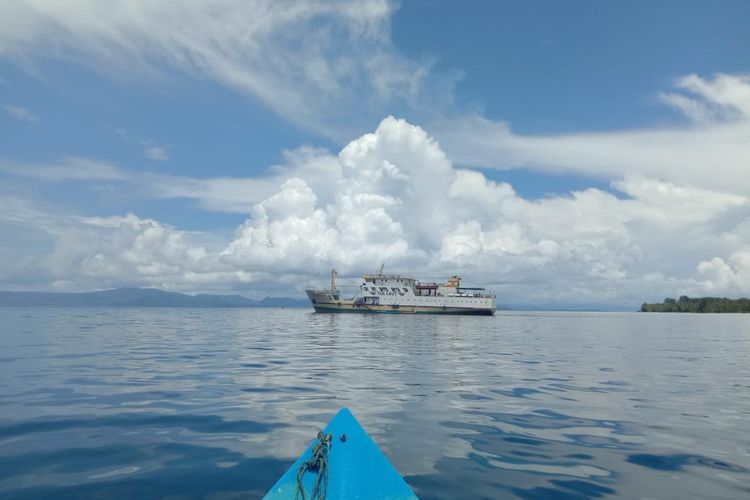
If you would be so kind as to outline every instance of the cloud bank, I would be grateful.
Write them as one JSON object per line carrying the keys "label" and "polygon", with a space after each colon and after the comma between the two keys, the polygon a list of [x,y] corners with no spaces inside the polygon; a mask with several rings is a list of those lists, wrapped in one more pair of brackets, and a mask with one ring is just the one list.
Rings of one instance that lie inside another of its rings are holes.
{"label": "cloud bank", "polygon": [[[331,266],[350,276],[374,270],[384,260],[390,270],[439,279],[458,272],[472,282],[496,288],[503,303],[604,303],[636,306],[642,300],[683,293],[741,294],[750,292],[750,213],[747,196],[633,174],[612,182],[612,193],[593,188],[530,201],[518,195],[510,184],[490,181],[479,171],[456,168],[437,142],[424,129],[389,116],[376,129],[350,142],[335,156],[319,150],[289,156],[291,166],[265,178],[267,194],[258,192],[247,219],[228,239],[205,233],[192,233],[131,214],[123,217],[64,217],[26,207],[23,219],[6,215],[22,213],[20,206],[3,211],[2,224],[35,228],[46,235],[50,249],[32,258],[23,270],[61,289],[100,288],[124,283],[181,290],[227,291],[250,287],[265,291],[303,287],[311,283],[321,283]],[[15,271],[4,270],[0,280],[9,284]],[[110,169],[94,170],[96,176],[116,176]],[[81,167],[71,163],[71,180],[80,175]],[[100,182],[125,182],[114,177]],[[320,177],[322,164],[327,175]]]}

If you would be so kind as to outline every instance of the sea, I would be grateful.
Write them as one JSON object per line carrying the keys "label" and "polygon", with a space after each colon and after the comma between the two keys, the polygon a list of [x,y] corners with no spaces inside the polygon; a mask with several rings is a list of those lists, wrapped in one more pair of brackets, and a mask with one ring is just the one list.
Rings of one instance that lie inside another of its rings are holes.
{"label": "sea", "polygon": [[261,497],[341,407],[348,407],[420,498],[492,499],[689,498],[750,498],[750,315],[540,312],[500,312],[492,317],[389,315],[317,314],[308,309],[30,308],[0,307],[0,499],[233,499]]}

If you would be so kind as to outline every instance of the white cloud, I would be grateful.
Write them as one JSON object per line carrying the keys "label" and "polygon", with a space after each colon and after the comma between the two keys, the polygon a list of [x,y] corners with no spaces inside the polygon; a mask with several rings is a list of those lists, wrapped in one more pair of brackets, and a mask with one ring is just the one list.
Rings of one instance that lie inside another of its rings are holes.
{"label": "white cloud", "polygon": [[208,79],[258,99],[275,112],[293,122],[326,134],[345,138],[351,129],[353,120],[361,127],[367,126],[385,103],[391,106],[408,103],[423,90],[430,64],[411,61],[393,49],[389,35],[389,23],[394,7],[389,0],[339,0],[324,2],[313,0],[196,0],[189,2],[173,0],[125,0],[114,3],[91,0],[8,0],[0,4],[0,56],[28,65],[38,56],[77,62],[107,73],[118,79],[168,78],[175,70],[199,79]]}
{"label": "white cloud", "polygon": [[70,157],[54,163],[34,163],[14,162],[4,159],[0,159],[0,172],[17,176],[30,177],[52,182],[71,181],[102,180],[112,181],[117,180],[124,180],[127,176],[126,172],[108,162],[86,158]]}
{"label": "white cloud", "polygon": [[710,80],[702,78],[697,75],[693,74],[680,78],[675,82],[675,86],[685,93],[671,92],[666,92],[659,94],[663,101],[676,109],[694,122],[704,122],[731,119],[750,118],[750,75],[737,75],[719,74]]}
{"label": "white cloud", "polygon": [[698,264],[697,269],[703,280],[702,286],[709,292],[717,292],[721,294],[745,294],[750,293],[750,249],[733,253],[729,258],[729,263],[720,257],[715,257],[709,260],[703,261]]}
{"label": "white cloud", "polygon": [[735,118],[750,118],[750,75],[717,74],[713,79],[706,79],[694,74],[680,78],[675,86],[695,95],[697,99],[702,100],[705,105],[723,108],[725,114],[717,114],[718,117]]}
{"label": "white cloud", "polygon": [[[20,226],[28,226],[50,231],[57,226],[58,220],[46,211],[36,206],[33,202],[13,194],[6,192],[0,192],[0,222]],[[4,238],[0,241],[7,243]]]}
{"label": "white cloud", "polygon": [[20,105],[4,104],[2,107],[9,115],[19,120],[26,121],[26,122],[35,123],[39,121],[38,117],[26,108]]}
{"label": "white cloud", "polygon": [[[263,189],[251,192],[250,216],[229,240],[205,233],[189,233],[136,215],[104,218],[66,217],[65,231],[55,232],[49,219],[37,225],[48,234],[55,250],[41,258],[48,279],[59,287],[101,287],[127,283],[193,291],[240,289],[250,283],[263,291],[282,286],[300,289],[306,284],[319,281],[331,266],[351,276],[374,269],[385,259],[389,269],[436,280],[458,271],[474,283],[498,287],[501,302],[613,303],[637,306],[642,300],[686,293],[734,294],[747,292],[750,248],[750,213],[746,196],[637,175],[617,179],[612,185],[623,197],[594,188],[530,201],[518,195],[509,184],[492,182],[479,172],[455,168],[436,142],[423,129],[389,117],[376,130],[349,143],[336,158],[315,149],[289,152],[286,166],[274,168]],[[44,217],[26,206],[22,216],[5,220],[5,224],[31,226]],[[318,178],[321,171],[332,172],[331,180]]]}
{"label": "white cloud", "polygon": [[169,159],[169,155],[168,151],[166,147],[160,146],[146,145],[144,149],[144,156],[149,159],[155,161],[166,161]]}
{"label": "white cloud", "polygon": [[433,124],[430,129],[439,139],[446,152],[460,164],[501,169],[525,168],[549,172],[574,173],[609,180],[636,175],[740,195],[750,192],[750,120],[750,78],[746,76],[718,75],[711,80],[692,75],[678,81],[677,87],[682,93],[667,94],[667,100],[679,108],[697,123],[666,128],[650,128],[602,132],[586,132],[552,135],[526,135],[514,133],[506,123],[492,121],[480,116],[468,116],[455,120],[447,120]]}
{"label": "white cloud", "polygon": [[668,92],[663,92],[658,95],[662,101],[677,110],[691,120],[695,122],[703,122],[708,121],[714,118],[712,110],[702,101],[678,93]]}
{"label": "white cloud", "polygon": [[133,181],[139,184],[138,189],[149,196],[160,198],[187,199],[195,200],[201,208],[212,211],[248,214],[255,204],[271,195],[288,179],[297,177],[303,179],[312,187],[323,202],[327,202],[332,199],[337,180],[341,177],[341,167],[336,158],[325,150],[307,147],[302,147],[295,150],[284,152],[284,163],[270,167],[264,176],[252,177],[235,177],[201,178],[155,174],[145,175],[133,175]]}
{"label": "white cloud", "polygon": [[131,198],[182,199],[194,200],[199,208],[210,211],[247,214],[255,204],[273,194],[286,179],[297,177],[302,178],[314,188],[324,202],[332,199],[337,181],[341,176],[341,167],[336,157],[325,150],[307,147],[284,152],[284,163],[270,167],[264,175],[257,177],[234,177],[200,178],[151,173],[118,167],[106,161],[90,158],[65,158],[57,162],[39,163],[25,163],[0,158],[0,173],[21,178],[25,177],[50,182],[85,181],[85,187],[96,188],[108,184],[116,184],[118,192]]}
{"label": "white cloud", "polygon": [[186,273],[200,271],[208,254],[199,244],[191,244],[185,233],[148,219],[140,219],[131,214],[124,217],[94,218],[81,219],[79,224],[64,233],[57,241],[53,256],[54,272],[60,276],[67,276],[71,270],[81,274],[83,279],[116,280],[128,275],[135,276],[147,281],[183,278]]}
{"label": "white cloud", "polygon": [[679,186],[672,183],[643,177],[636,175],[612,182],[612,186],[622,192],[642,202],[644,212],[640,215],[655,225],[661,224],[673,227],[698,224],[712,220],[720,214],[735,207],[742,207],[747,203],[748,197],[693,187]]}

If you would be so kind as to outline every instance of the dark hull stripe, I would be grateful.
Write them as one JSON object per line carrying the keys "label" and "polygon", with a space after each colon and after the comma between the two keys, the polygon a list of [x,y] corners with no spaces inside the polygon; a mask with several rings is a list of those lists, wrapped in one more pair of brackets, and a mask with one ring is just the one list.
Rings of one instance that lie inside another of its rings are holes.
{"label": "dark hull stripe", "polygon": [[437,309],[421,311],[391,310],[374,310],[363,308],[354,308],[350,309],[338,308],[330,308],[318,306],[314,306],[315,313],[348,313],[371,314],[424,314],[447,315],[469,315],[490,316],[494,315],[494,311],[490,309],[448,310]]}

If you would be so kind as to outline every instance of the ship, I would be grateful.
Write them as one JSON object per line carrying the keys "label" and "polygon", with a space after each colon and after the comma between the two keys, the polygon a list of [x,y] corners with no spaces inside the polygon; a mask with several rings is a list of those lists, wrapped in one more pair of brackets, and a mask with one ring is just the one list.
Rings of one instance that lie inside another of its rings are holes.
{"label": "ship", "polygon": [[461,287],[461,278],[453,275],[444,283],[423,283],[414,278],[398,274],[384,274],[382,265],[377,273],[364,275],[356,293],[350,298],[343,297],[336,284],[336,269],[331,270],[331,284],[329,289],[314,288],[305,290],[316,313],[381,313],[414,314],[493,315],[496,311],[496,295],[481,288]]}

